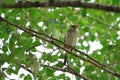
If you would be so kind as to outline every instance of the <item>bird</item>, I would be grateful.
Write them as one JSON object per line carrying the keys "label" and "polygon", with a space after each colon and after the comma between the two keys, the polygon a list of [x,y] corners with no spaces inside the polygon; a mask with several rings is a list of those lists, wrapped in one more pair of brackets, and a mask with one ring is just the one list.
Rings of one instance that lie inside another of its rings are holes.
{"label": "bird", "polygon": [[[68,30],[65,36],[64,43],[66,44],[64,46],[67,50],[72,51],[73,49],[76,45],[78,34],[78,32],[76,30],[78,26],[79,25],[75,24],[71,26]],[[67,60],[67,52],[64,57],[64,63],[66,66]]]}

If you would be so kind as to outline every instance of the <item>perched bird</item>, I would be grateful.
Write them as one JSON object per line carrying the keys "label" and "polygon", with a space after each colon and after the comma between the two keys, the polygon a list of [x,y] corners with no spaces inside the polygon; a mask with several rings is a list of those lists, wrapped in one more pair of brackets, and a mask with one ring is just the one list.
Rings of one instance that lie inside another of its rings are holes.
{"label": "perched bird", "polygon": [[[78,25],[75,24],[75,25],[72,25],[69,30],[67,31],[64,41],[65,42],[65,44],[67,44],[67,45],[64,45],[67,50],[72,51],[73,49],[72,47],[75,47],[77,41],[77,36],[78,36],[78,34],[76,30],[78,26]],[[66,65],[66,62],[67,62],[67,53],[65,54],[65,57],[64,57],[64,63]],[[71,47],[71,46],[73,46]]]}

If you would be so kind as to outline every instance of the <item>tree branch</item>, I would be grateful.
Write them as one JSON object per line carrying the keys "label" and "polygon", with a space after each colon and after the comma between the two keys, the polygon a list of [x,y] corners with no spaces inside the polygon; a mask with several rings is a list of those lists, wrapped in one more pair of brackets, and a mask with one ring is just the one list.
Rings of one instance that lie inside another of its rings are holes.
{"label": "tree branch", "polygon": [[[92,64],[97,67],[104,70],[105,71],[119,78],[120,78],[120,74],[117,73],[105,67],[103,64],[99,63],[98,64],[98,60],[97,62],[96,60],[92,58],[88,55],[74,48],[75,50],[81,54],[81,53],[87,57],[88,58],[90,59],[87,59],[83,57],[79,56],[81,55],[74,54],[74,53],[59,45],[53,41],[54,40],[56,40],[52,38],[52,40],[51,39],[47,39],[40,36],[41,35],[35,34],[38,32],[34,33],[36,31],[32,32],[34,31],[28,29],[24,27],[22,27],[19,25],[12,23],[5,19],[4,20],[1,16],[0,18],[2,18],[2,19],[5,23],[9,24],[21,30],[25,31],[25,32],[30,34],[40,39],[48,42],[61,49],[76,57],[85,61]],[[55,39],[58,41],[60,40]],[[63,42],[62,41],[62,43],[63,43]]]}
{"label": "tree branch", "polygon": [[[71,69],[69,71],[73,72],[74,74],[79,76],[80,74],[75,71],[72,67],[69,66],[71,65],[67,65],[68,69]],[[83,75],[83,77],[84,77],[84,76]]]}
{"label": "tree branch", "polygon": [[101,10],[105,11],[109,11],[120,12],[120,7],[110,5],[106,5],[93,3],[89,3],[78,1],[70,1],[56,2],[52,3],[44,2],[27,2],[29,1],[26,2],[22,3],[24,2],[19,2],[11,4],[5,4],[1,6],[4,8],[27,8],[40,7],[44,7],[42,8],[49,7],[79,7],[93,9]]}
{"label": "tree branch", "polygon": [[41,65],[42,67],[46,67],[57,70],[64,72],[68,72],[74,75],[76,75],[76,76],[85,80],[90,80],[84,76],[79,74],[74,71],[67,69],[63,69],[58,67],[45,65]]}
{"label": "tree branch", "polygon": [[[43,67],[52,68],[50,69],[58,70],[63,72],[67,72],[77,76],[77,77],[81,78],[85,80],[90,80],[84,76],[79,74],[67,69],[63,69],[59,67],[46,65],[42,64],[39,66]],[[34,73],[29,69],[28,69],[24,66],[19,63],[17,63],[18,65],[32,74]],[[39,75],[38,74],[38,76],[39,76]]]}

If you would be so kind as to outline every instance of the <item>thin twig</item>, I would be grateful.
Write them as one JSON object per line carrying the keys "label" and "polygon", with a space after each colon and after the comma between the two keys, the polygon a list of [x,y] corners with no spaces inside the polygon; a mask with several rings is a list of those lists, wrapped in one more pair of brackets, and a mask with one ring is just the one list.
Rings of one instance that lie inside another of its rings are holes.
{"label": "thin twig", "polygon": [[24,69],[32,74],[34,73],[29,69],[25,67],[25,66],[20,64],[20,63],[17,62],[18,65]]}
{"label": "thin twig", "polygon": [[109,63],[111,64],[106,64],[106,66],[110,66],[108,67],[120,64],[120,62],[118,60],[117,62]]}
{"label": "thin twig", "polygon": [[29,51],[34,48],[41,45],[41,43],[39,44],[37,44],[33,46],[26,50]]}
{"label": "thin twig", "polygon": [[[48,56],[47,56],[43,63],[40,64],[44,64],[51,56]],[[51,52],[51,55],[52,55],[53,52],[57,50],[57,48],[55,49]]]}

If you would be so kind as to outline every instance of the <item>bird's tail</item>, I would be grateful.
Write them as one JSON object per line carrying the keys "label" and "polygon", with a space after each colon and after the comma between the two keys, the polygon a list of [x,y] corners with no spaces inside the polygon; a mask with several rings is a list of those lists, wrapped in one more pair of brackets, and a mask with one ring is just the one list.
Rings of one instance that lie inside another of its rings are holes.
{"label": "bird's tail", "polygon": [[64,65],[68,64],[67,63],[67,52],[64,57]]}
{"label": "bird's tail", "polygon": [[[66,51],[64,58],[64,65],[67,65],[68,63],[67,59],[68,61],[68,53]],[[73,49],[68,48],[70,49],[67,50],[72,51]]]}

